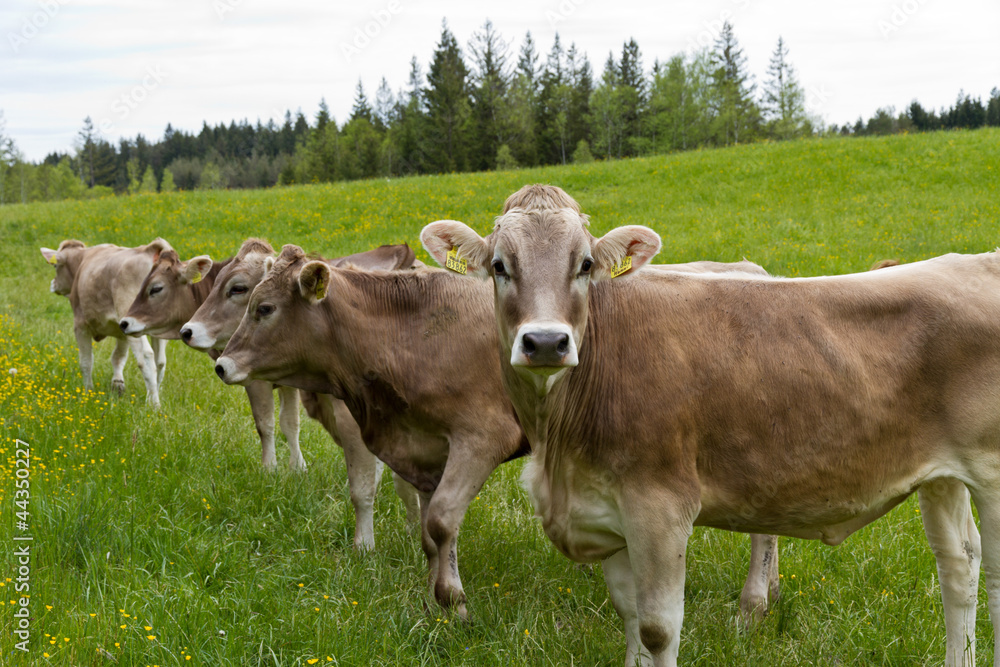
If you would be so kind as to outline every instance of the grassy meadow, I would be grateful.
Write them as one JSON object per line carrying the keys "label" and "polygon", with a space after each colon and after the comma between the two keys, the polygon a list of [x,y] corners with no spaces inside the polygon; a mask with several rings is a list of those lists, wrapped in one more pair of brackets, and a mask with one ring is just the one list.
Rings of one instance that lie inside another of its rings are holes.
{"label": "grassy meadow", "polygon": [[[651,225],[665,240],[659,262],[750,259],[776,274],[793,276],[859,272],[883,257],[911,261],[949,252],[985,252],[1000,246],[1000,129],[867,139],[829,139],[757,145],[569,167],[306,186],[244,192],[200,192],[0,207],[0,597],[0,665],[618,665],[624,661],[624,638],[598,566],[579,566],[558,555],[543,534],[518,483],[523,460],[498,468],[470,508],[460,538],[460,567],[474,618],[469,624],[448,619],[425,595],[425,558],[386,477],[376,505],[376,552],[356,554],[352,548],[353,518],[341,452],[320,427],[303,416],[302,447],[310,472],[299,476],[286,468],[287,451],[279,435],[277,473],[261,471],[259,446],[243,390],[220,383],[207,356],[171,342],[160,412],[145,407],[143,383],[132,358],[126,366],[127,396],[110,397],[110,341],[95,345],[95,393],[83,392],[68,300],[48,293],[52,272],[37,250],[69,238],[134,246],[162,235],[186,258],[205,252],[219,259],[232,255],[247,236],[263,236],[277,247],[289,242],[330,257],[404,241],[419,249],[419,229],[436,218],[460,219],[486,233],[507,195],[528,182],[547,182],[566,188],[590,215],[595,235],[622,224]],[[782,600],[760,627],[743,632],[735,619],[750,550],[747,536],[697,528],[690,543],[681,660],[686,665],[914,665],[944,662],[944,621],[933,558],[925,540],[915,498],[835,548],[795,539],[781,539]],[[30,443],[31,635],[29,655],[15,650],[16,563],[15,441]],[[981,591],[978,658],[983,665],[993,658],[985,592]]]}

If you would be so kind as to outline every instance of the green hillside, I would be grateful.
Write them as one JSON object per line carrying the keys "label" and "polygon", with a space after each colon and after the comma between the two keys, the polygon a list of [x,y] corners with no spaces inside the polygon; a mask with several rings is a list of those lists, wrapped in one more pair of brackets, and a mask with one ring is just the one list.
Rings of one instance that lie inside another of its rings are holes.
{"label": "green hillside", "polygon": [[[595,235],[622,224],[648,224],[664,237],[660,262],[751,259],[777,275],[812,275],[862,271],[883,257],[911,261],[949,252],[984,252],[1000,246],[1000,129],[877,138],[815,139],[566,167],[279,188],[265,191],[195,192],[0,207],[0,539],[13,545],[15,437],[32,445],[30,524],[36,538],[31,573],[31,660],[13,651],[16,561],[9,547],[0,560],[0,664],[106,665],[105,650],[125,665],[576,665],[620,664],[625,640],[598,567],[577,566],[556,553],[541,531],[517,482],[523,461],[499,468],[470,509],[460,539],[460,564],[474,622],[453,622],[433,606],[425,610],[425,559],[386,478],[376,509],[376,553],[355,555],[351,548],[353,518],[340,451],[319,427],[303,418],[302,449],[310,469],[304,477],[285,470],[283,438],[278,440],[279,473],[261,473],[257,440],[243,391],[219,383],[206,356],[172,342],[159,413],[145,408],[142,381],[132,360],[125,369],[130,396],[115,400],[103,393],[110,384],[109,342],[95,345],[95,394],[82,393],[68,301],[47,292],[52,273],[37,250],[68,238],[132,246],[162,235],[186,258],[201,253],[228,258],[248,235],[333,256],[404,241],[419,248],[418,233],[427,222],[443,218],[461,219],[485,233],[507,195],[528,182],[561,185],[590,213]],[[691,541],[681,659],[685,665],[919,664],[942,662],[944,624],[934,562],[922,531],[917,503],[913,498],[836,549],[795,539],[781,539],[782,601],[755,631],[741,632],[735,619],[750,547],[746,536],[699,529]],[[979,661],[993,656],[984,590],[980,592]]]}

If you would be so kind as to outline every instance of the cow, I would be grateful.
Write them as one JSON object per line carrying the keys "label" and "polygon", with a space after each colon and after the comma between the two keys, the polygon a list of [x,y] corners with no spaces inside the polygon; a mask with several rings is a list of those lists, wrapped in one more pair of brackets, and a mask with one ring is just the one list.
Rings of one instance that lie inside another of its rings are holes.
{"label": "cow", "polygon": [[57,250],[42,247],[41,253],[47,262],[54,266],[56,274],[50,285],[50,292],[68,297],[74,314],[74,332],[78,347],[80,368],[85,388],[92,391],[93,350],[92,342],[114,337],[116,345],[112,353],[112,390],[119,395],[124,394],[125,384],[123,375],[124,365],[130,347],[140,368],[146,388],[146,398],[149,406],[159,409],[159,388],[162,383],[166,362],[165,340],[141,338],[127,338],[120,329],[119,322],[138,292],[144,278],[162,253],[172,249],[164,239],[158,238],[143,247],[127,248],[106,244],[89,247],[79,240],[63,240]]}
{"label": "cow", "polygon": [[[120,324],[122,331],[129,335],[151,334],[170,339],[180,338],[193,347],[207,352],[214,361],[220,350],[213,340],[200,347],[192,342],[192,328],[200,313],[215,326],[216,335],[224,335],[222,346],[241,319],[249,293],[260,279],[261,257],[274,255],[270,245],[259,239],[248,239],[235,257],[214,263],[206,254],[182,262],[175,251],[164,252],[144,281],[142,288]],[[374,547],[373,511],[374,499],[381,470],[377,460],[365,447],[346,407],[335,401],[325,401],[310,395],[304,401],[309,415],[320,422],[345,452],[351,497],[356,519],[355,548],[370,549]],[[261,445],[263,468],[270,470],[276,467],[274,440],[274,388],[279,394],[279,423],[289,445],[289,468],[305,472],[306,466],[299,447],[299,393],[297,389],[264,382],[251,382],[245,386]],[[393,269],[409,267],[415,258],[412,249],[403,245],[387,246],[331,261],[338,264],[347,263],[360,267]],[[418,511],[415,490],[399,480],[395,480],[397,492],[406,506],[408,520],[416,521]]]}
{"label": "cow", "polygon": [[[547,535],[562,553],[578,562],[603,559],[612,600],[627,629],[626,664],[676,665],[682,623],[686,544],[694,525],[785,535],[837,544],[917,491],[927,539],[936,558],[945,613],[947,665],[974,664],[975,621],[980,562],[984,564],[997,665],[1000,661],[1000,254],[954,255],[852,275],[794,279],[730,274],[691,274],[639,271],[661,248],[660,236],[645,226],[624,226],[596,239],[579,213],[565,209],[536,211],[515,209],[498,219],[485,239],[459,221],[438,221],[422,231],[424,244],[439,263],[451,252],[473,276],[492,281],[504,386],[535,452],[522,478]],[[982,542],[970,509],[970,491],[983,525]]]}
{"label": "cow", "polygon": [[[780,595],[780,586],[777,537],[772,535],[751,534],[751,555],[748,575],[740,599],[739,611],[742,622],[746,626],[760,620]],[[560,187],[544,184],[525,185],[507,197],[504,204],[502,215],[516,208],[523,210],[567,208],[586,219],[578,202]],[[666,271],[682,271],[686,273],[740,273],[765,276],[770,275],[760,266],[745,259],[738,262],[697,261],[679,264],[647,264],[645,270]],[[446,258],[448,248],[441,248]]]}
{"label": "cow", "polygon": [[[246,314],[217,363],[216,371],[229,384],[257,380],[280,382],[343,399],[357,421],[368,448],[422,493],[422,545],[428,560],[430,589],[440,604],[464,618],[467,614],[466,599],[457,567],[457,534],[465,511],[494,467],[528,452],[527,442],[502,388],[499,365],[493,361],[497,341],[489,288],[437,269],[402,272],[364,272],[309,260],[299,247],[285,246],[251,296]],[[762,557],[758,581],[770,582],[770,563]]]}

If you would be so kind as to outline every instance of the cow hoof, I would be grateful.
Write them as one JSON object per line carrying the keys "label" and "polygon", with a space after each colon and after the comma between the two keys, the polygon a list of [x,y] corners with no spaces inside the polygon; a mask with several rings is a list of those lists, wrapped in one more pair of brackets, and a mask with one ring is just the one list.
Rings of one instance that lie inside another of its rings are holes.
{"label": "cow hoof", "polygon": [[299,458],[298,460],[290,460],[289,465],[290,469],[298,473],[304,473],[308,472],[306,463],[303,459]]}
{"label": "cow hoof", "polygon": [[470,622],[468,610],[466,604],[464,602],[453,605],[449,611],[455,619],[467,624]]}
{"label": "cow hoof", "polygon": [[124,380],[116,380],[118,379],[112,381],[112,391],[118,396],[123,396],[125,392],[125,385]]}
{"label": "cow hoof", "polygon": [[762,601],[751,606],[745,606],[741,603],[739,614],[742,628],[745,629],[750,629],[760,624],[767,615],[769,610]]}

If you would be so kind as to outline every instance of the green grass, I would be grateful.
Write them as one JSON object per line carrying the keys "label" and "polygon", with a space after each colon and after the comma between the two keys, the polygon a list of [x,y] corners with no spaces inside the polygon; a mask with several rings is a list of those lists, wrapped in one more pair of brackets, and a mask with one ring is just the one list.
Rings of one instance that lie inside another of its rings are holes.
{"label": "green grass", "polygon": [[[470,509],[460,540],[460,564],[474,622],[453,622],[427,602],[424,558],[386,479],[376,508],[376,553],[356,555],[351,548],[353,520],[341,454],[320,428],[303,418],[302,448],[310,471],[302,477],[280,466],[276,475],[260,471],[258,445],[244,393],[217,381],[207,357],[174,343],[169,347],[162,413],[145,408],[141,377],[130,360],[125,399],[108,398],[110,343],[96,345],[96,394],[82,393],[68,300],[47,293],[51,272],[37,251],[69,237],[134,246],[163,235],[185,256],[228,257],[250,234],[333,256],[404,240],[417,247],[421,226],[440,217],[464,220],[485,233],[508,194],[527,182],[562,185],[591,215],[595,234],[626,223],[648,224],[662,234],[664,262],[749,259],[780,275],[812,275],[863,270],[880,258],[915,260],[948,252],[987,252],[1000,244],[1000,130],[758,145],[585,166],[285,188],[267,191],[192,193],[0,207],[0,585],[0,664],[110,665],[97,649],[109,651],[121,665],[303,665],[307,664],[376,665],[620,665],[625,643],[598,567],[578,566],[557,554],[542,533],[517,482],[523,462],[508,463],[494,474]],[[683,664],[821,665],[941,663],[944,650],[944,624],[934,565],[913,498],[836,549],[795,539],[781,539],[783,599],[759,629],[741,633],[735,618],[750,547],[745,535],[698,529],[690,543],[681,657]],[[32,444],[30,522],[35,541],[31,575],[32,649],[28,660],[13,652],[14,549],[14,438]],[[993,656],[983,592],[978,629],[980,663]]]}

